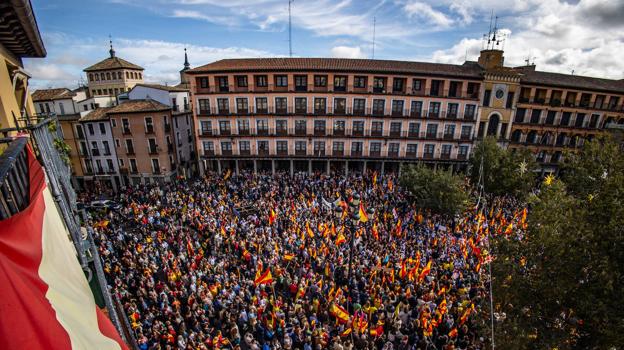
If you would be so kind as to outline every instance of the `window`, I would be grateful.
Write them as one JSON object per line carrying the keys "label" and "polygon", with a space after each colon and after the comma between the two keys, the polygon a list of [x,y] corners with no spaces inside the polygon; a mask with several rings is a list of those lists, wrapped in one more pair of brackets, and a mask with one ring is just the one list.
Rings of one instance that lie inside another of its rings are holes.
{"label": "window", "polygon": [[92,155],[95,156],[99,156],[99,154],[98,143],[96,141],[92,141],[91,143],[92,149]]}
{"label": "window", "polygon": [[248,101],[246,97],[240,97],[236,99],[236,112],[239,113],[245,113],[249,112],[249,99]]}
{"label": "window", "polygon": [[305,141],[295,141],[295,152],[300,155],[302,154],[306,154],[306,150],[307,142]]}
{"label": "window", "polygon": [[229,135],[231,132],[230,121],[219,121],[219,126],[220,134],[223,135]]}
{"label": "window", "polygon": [[287,154],[288,152],[288,143],[287,141],[283,141],[279,140],[281,141],[276,141],[276,147],[278,154]]}
{"label": "window", "polygon": [[425,82],[421,79],[413,79],[413,83],[412,88],[413,91],[422,91],[424,83]]}
{"label": "window", "polygon": [[204,141],[203,143],[203,147],[204,151],[208,151],[213,152],[214,150],[214,145],[213,141]]}
{"label": "window", "polygon": [[116,119],[111,119],[111,123],[113,128],[116,128],[117,124],[116,126]]}
{"label": "window", "polygon": [[369,147],[371,155],[372,154],[376,153],[378,156],[381,150],[381,142],[370,142],[370,147]]}
{"label": "window", "polygon": [[276,75],[275,78],[275,86],[278,87],[287,87],[288,85],[288,79],[287,75]]}
{"label": "window", "polygon": [[436,138],[437,136],[437,131],[438,125],[436,124],[427,124],[427,138]]}
{"label": "window", "polygon": [[524,121],[525,116],[526,112],[526,109],[522,108],[518,108],[516,112],[516,114],[514,120],[515,123],[523,123]]}
{"label": "window", "polygon": [[556,116],[556,111],[550,110],[549,112],[548,110],[547,116],[545,122],[545,124],[550,125],[554,125],[554,121]]}
{"label": "window", "polygon": [[326,146],[324,141],[315,141],[314,144],[314,154],[317,155],[324,155],[325,153]]}
{"label": "window", "polygon": [[237,122],[237,126],[239,134],[249,134],[249,120],[245,119],[239,119]]}
{"label": "window", "polygon": [[240,141],[239,144],[239,151],[248,153],[250,150],[250,141]]}
{"label": "window", "polygon": [[379,121],[373,121],[371,124],[371,135],[374,136],[381,136],[383,132],[383,122]]}
{"label": "window", "polygon": [[305,75],[296,75],[295,78],[295,90],[298,91],[307,91],[307,76]]}
{"label": "window", "polygon": [[110,146],[108,141],[104,140],[103,142],[102,140],[104,151],[104,155],[109,155],[111,154],[110,150]]}
{"label": "window", "polygon": [[426,144],[425,147],[424,152],[427,157],[427,155],[431,157],[432,157],[435,151],[435,145],[433,144]]}
{"label": "window", "polygon": [[65,111],[63,103],[59,103],[60,113],[62,115],[66,114],[65,113]]}
{"label": "window", "polygon": [[400,143],[389,143],[388,146],[388,155],[391,156],[398,156]]}
{"label": "window", "polygon": [[228,141],[225,141],[221,142],[221,147],[222,153],[231,153],[232,149],[232,143]]}
{"label": "window", "polygon": [[267,113],[268,111],[268,101],[266,97],[257,97],[256,100],[256,112],[259,113]]}
{"label": "window", "polygon": [[471,104],[467,104],[465,107],[464,119],[473,120],[475,117],[476,105]]}
{"label": "window", "polygon": [[373,91],[376,93],[385,93],[386,78],[379,77],[375,77],[373,83]]}
{"label": "window", "polygon": [[152,167],[153,173],[160,173],[160,170],[159,159],[155,158],[153,159],[152,160]]}
{"label": "window", "polygon": [[138,171],[137,166],[136,159],[129,159],[130,165],[130,171],[133,173],[137,173]]}
{"label": "window", "polygon": [[365,110],[366,100],[364,99],[357,98],[353,100],[353,113],[356,114],[364,114],[365,112]]}
{"label": "window", "polygon": [[106,80],[111,80],[111,77],[110,72],[107,72],[106,75]]}
{"label": "window", "polygon": [[364,132],[364,121],[353,121],[353,134],[357,136],[362,136]]}
{"label": "window", "polygon": [[433,80],[431,81],[430,94],[432,96],[440,96],[440,89],[442,85],[442,81],[438,80]]}
{"label": "window", "polygon": [[295,120],[295,133],[299,135],[305,135],[307,131],[307,124],[306,120]]}
{"label": "window", "polygon": [[107,168],[109,172],[114,172],[115,170],[114,165],[112,159],[107,159]]}
{"label": "window", "polygon": [[238,88],[239,87],[244,88],[248,87],[248,77],[246,76],[237,76],[236,79]]}
{"label": "window", "polygon": [[255,76],[255,83],[256,87],[267,87],[268,85],[268,79],[266,75],[257,75],[259,76]]}
{"label": "window", "polygon": [[206,77],[202,77],[198,78],[199,83],[200,87],[200,88],[205,89],[209,87],[208,80],[208,78]]}
{"label": "window", "polygon": [[268,133],[268,120],[264,119],[261,119],[256,121],[257,133],[260,134],[264,134]]}
{"label": "window", "polygon": [[129,154],[134,154],[133,140],[131,139],[125,139],[126,152]]}
{"label": "window", "polygon": [[124,167],[125,165],[124,159],[122,158],[120,158],[119,161],[119,165],[120,167]]}
{"label": "window", "polygon": [[411,116],[416,117],[420,117],[422,114],[422,101],[412,101],[411,104]]}
{"label": "window", "polygon": [[217,80],[220,92],[228,92],[229,90],[229,84],[228,77],[217,77]]}
{"label": "window", "polygon": [[444,156],[449,157],[451,153],[452,146],[451,145],[445,144],[446,145],[442,145],[442,149],[441,153],[443,157]]}
{"label": "window", "polygon": [[347,77],[345,76],[335,76],[334,79],[334,91],[346,91],[346,85]]}
{"label": "window", "polygon": [[506,107],[507,109],[511,109],[513,107],[514,93],[515,92],[508,92],[507,97],[506,103]]}
{"label": "window", "polygon": [[601,115],[596,114],[592,114],[591,117],[589,125],[590,128],[596,128],[598,124],[598,120],[600,116]]}
{"label": "window", "polygon": [[453,119],[457,118],[459,106],[459,104],[455,103],[449,103],[448,105],[447,118],[451,118]]}
{"label": "window", "polygon": [[406,156],[410,156],[415,157],[417,153],[418,148],[418,144],[408,143],[406,149]]}
{"label": "window", "polygon": [[304,97],[296,97],[295,100],[295,112],[298,113],[307,113],[307,99]]}
{"label": "window", "polygon": [[334,141],[333,143],[332,150],[334,154],[337,153],[342,154],[343,151],[344,153],[344,142],[338,141]]}
{"label": "window", "polygon": [[431,102],[430,105],[429,113],[429,117],[436,118],[440,117],[439,116],[441,102]]}
{"label": "window", "polygon": [[325,75],[315,75],[314,78],[314,83],[315,87],[326,87],[327,85],[327,76]]}
{"label": "window", "polygon": [[354,153],[361,154],[363,150],[363,142],[357,141],[351,143],[351,149],[352,153]]}
{"label": "window", "polygon": [[390,127],[390,135],[393,136],[399,136],[401,132],[402,124],[401,122],[391,122]]}
{"label": "window", "polygon": [[392,102],[392,114],[395,115],[402,115],[403,113],[404,105],[404,101],[402,100],[395,100],[393,101]]}
{"label": "window", "polygon": [[455,125],[451,124],[448,124],[444,126],[444,137],[447,138],[453,138],[455,133]]}
{"label": "window", "polygon": [[532,124],[538,124],[540,120],[541,112],[541,110],[537,109],[533,110],[532,111],[530,122]]}
{"label": "window", "polygon": [[416,137],[418,136],[420,129],[420,124],[418,123],[409,123],[408,130],[409,136]]}
{"label": "window", "polygon": [[385,100],[381,99],[374,99],[373,102],[373,114],[379,115],[383,115],[384,114],[385,106]]}
{"label": "window", "polygon": [[288,130],[287,124],[287,120],[276,120],[276,132],[279,133],[287,133],[287,128]]}
{"label": "window", "polygon": [[314,132],[317,133],[324,133],[326,129],[326,122],[323,120],[315,120],[314,123]]}
{"label": "window", "polygon": [[199,99],[199,106],[200,114],[203,114],[210,113],[210,106],[209,99]]}
{"label": "window", "polygon": [[366,82],[367,78],[364,76],[355,76],[354,79],[354,88],[366,88]]}
{"label": "window", "polygon": [[575,124],[575,127],[583,127],[585,118],[585,114],[583,113],[577,113]]}
{"label": "window", "polygon": [[393,81],[393,92],[402,92],[404,91],[405,83],[405,78],[394,78]]}
{"label": "window", "polygon": [[485,107],[486,107],[490,106],[491,92],[491,90],[487,89],[489,90],[485,90],[484,94],[483,105]]}
{"label": "window", "polygon": [[229,112],[229,102],[227,98],[218,98],[217,101],[218,106],[218,110],[220,114],[228,114]]}
{"label": "window", "polygon": [[314,109],[316,114],[322,114],[326,113],[326,98],[315,98],[314,101]]}
{"label": "window", "polygon": [[461,131],[461,139],[470,139],[472,131],[472,127],[470,126],[462,126]]}
{"label": "window", "polygon": [[88,125],[87,123],[88,132],[89,130],[89,135],[94,135],[94,129],[93,124],[89,123]]}
{"label": "window", "polygon": [[569,126],[571,117],[571,112],[564,112],[563,111],[561,120],[560,125],[565,126]]}
{"label": "window", "polygon": [[281,114],[286,114],[287,112],[287,98],[283,97],[276,97],[275,100],[275,112]]}
{"label": "window", "polygon": [[344,135],[346,123],[344,120],[338,120],[334,121],[334,134]]}
{"label": "window", "polygon": [[154,132],[154,128],[153,121],[151,117],[145,117],[145,123],[146,133],[152,133]]}
{"label": "window", "polygon": [[346,98],[334,98],[334,111],[332,112],[339,114],[344,114],[346,111]]}
{"label": "window", "polygon": [[201,134],[204,135],[211,134],[212,130],[211,121],[201,121],[200,126],[201,124]]}

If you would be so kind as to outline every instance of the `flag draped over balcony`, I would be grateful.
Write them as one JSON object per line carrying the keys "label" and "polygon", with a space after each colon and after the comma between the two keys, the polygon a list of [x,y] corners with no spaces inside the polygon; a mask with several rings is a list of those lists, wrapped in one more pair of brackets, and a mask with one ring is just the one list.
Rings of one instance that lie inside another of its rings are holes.
{"label": "flag draped over balcony", "polygon": [[0,279],[2,283],[0,290],[0,336],[0,349],[127,349],[109,319],[97,306],[84,273],[76,257],[76,253],[51,194],[46,185],[44,172],[29,147],[28,151],[30,191],[30,204],[26,209],[0,222]]}

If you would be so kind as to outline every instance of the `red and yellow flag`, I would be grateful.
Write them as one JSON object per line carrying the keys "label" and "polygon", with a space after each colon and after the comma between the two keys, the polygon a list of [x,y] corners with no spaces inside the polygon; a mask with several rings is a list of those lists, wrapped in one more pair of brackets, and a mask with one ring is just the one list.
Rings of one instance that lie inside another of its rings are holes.
{"label": "red and yellow flag", "polygon": [[255,279],[254,282],[255,286],[261,285],[264,284],[269,284],[273,282],[272,274],[271,273],[270,269],[267,269],[267,270]]}
{"label": "red and yellow flag", "polygon": [[464,324],[473,310],[474,310],[474,304],[471,304],[469,308],[466,309],[460,319],[460,326]]}
{"label": "red and yellow flag", "polygon": [[418,282],[422,282],[424,279],[430,272],[432,262],[430,259],[426,266],[421,272],[418,279]]}
{"label": "red and yellow flag", "polygon": [[342,244],[346,242],[346,240],[345,236],[341,233],[339,233],[337,238],[335,242],[336,246],[340,246]]}
{"label": "red and yellow flag", "polygon": [[342,307],[341,306],[334,303],[334,304],[331,305],[330,310],[330,314],[336,317],[338,322],[343,323],[347,323],[349,319],[349,313]]}
{"label": "red and yellow flag", "polygon": [[269,225],[271,226],[275,222],[277,215],[273,209],[270,210],[269,219]]}
{"label": "red and yellow flag", "polygon": [[373,225],[372,230],[373,238],[374,236],[375,240],[379,240],[379,234],[377,224],[377,222],[376,221]]}
{"label": "red and yellow flag", "polygon": [[310,227],[309,222],[306,222],[306,231],[308,235],[310,238],[314,238],[314,233]]}
{"label": "red and yellow flag", "polygon": [[289,261],[293,260],[295,256],[294,254],[285,253],[283,259],[284,257],[284,260],[288,262]]}
{"label": "red and yellow flag", "polygon": [[448,334],[448,335],[450,338],[454,338],[458,336],[458,332],[457,328],[453,328]]}
{"label": "red and yellow flag", "polygon": [[365,210],[364,211],[363,203],[360,203],[359,210],[360,222],[364,223],[368,222],[369,219],[367,214]]}

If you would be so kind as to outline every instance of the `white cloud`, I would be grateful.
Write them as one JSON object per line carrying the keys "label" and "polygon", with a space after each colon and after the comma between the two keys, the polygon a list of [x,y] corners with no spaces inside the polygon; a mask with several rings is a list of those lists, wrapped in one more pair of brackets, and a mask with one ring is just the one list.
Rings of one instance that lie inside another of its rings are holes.
{"label": "white cloud", "polygon": [[359,47],[340,46],[336,46],[331,49],[331,53],[332,57],[341,58],[366,58],[366,55],[363,53],[361,48]]}
{"label": "white cloud", "polygon": [[[235,46],[222,48],[186,44],[182,43],[152,40],[135,40],[120,38],[115,41],[116,55],[145,68],[145,81],[150,82],[174,84],[179,83],[179,70],[183,68],[184,56],[184,48],[187,48],[191,66],[203,65],[224,58],[263,57],[275,56],[270,52]],[[108,57],[108,47],[104,45],[94,45],[95,40],[88,38],[75,39],[65,36],[57,35],[55,44],[62,50],[49,50],[47,59],[25,59],[25,68],[32,74],[31,84],[32,88],[65,87],[73,88],[77,86],[81,76],[84,77],[83,69]]]}
{"label": "white cloud", "polygon": [[188,10],[174,10],[172,17],[177,18],[186,18],[206,21],[209,22],[221,25],[231,26],[237,23],[232,18],[223,16],[212,16],[206,15],[198,11]]}
{"label": "white cloud", "polygon": [[419,1],[412,1],[405,4],[404,9],[407,14],[410,18],[414,18],[418,20],[424,20],[427,24],[431,24],[437,29],[448,28],[454,23],[453,19],[449,18],[446,14],[433,8],[429,4]]}

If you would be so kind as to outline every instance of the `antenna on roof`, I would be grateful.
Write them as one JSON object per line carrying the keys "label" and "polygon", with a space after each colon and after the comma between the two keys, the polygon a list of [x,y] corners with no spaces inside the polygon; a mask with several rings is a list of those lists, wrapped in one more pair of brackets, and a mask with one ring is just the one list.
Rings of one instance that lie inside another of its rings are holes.
{"label": "antenna on roof", "polygon": [[288,4],[289,28],[289,57],[292,57],[292,29],[291,10],[291,4],[295,1],[293,0],[288,0]]}
{"label": "antenna on roof", "polygon": [[571,75],[574,75],[575,70],[573,68],[571,71]]}
{"label": "antenna on roof", "polygon": [[376,17],[374,17],[373,26],[373,34],[372,51],[372,59],[376,58],[375,57],[375,50],[376,32]]}

